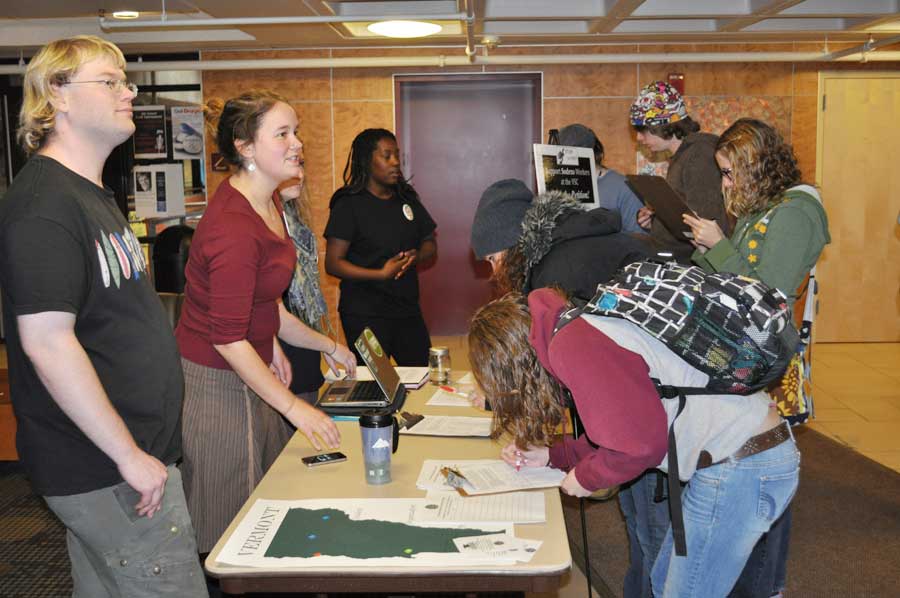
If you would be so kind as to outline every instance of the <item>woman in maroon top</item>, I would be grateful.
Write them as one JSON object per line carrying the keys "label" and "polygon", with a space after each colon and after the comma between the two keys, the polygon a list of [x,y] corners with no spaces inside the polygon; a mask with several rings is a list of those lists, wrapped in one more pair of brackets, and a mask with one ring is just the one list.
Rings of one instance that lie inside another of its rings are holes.
{"label": "woman in maroon top", "polygon": [[186,271],[185,302],[176,332],[184,369],[186,387],[183,416],[183,473],[188,504],[201,552],[209,552],[292,434],[288,422],[302,432],[316,448],[339,446],[340,437],[333,420],[290,393],[291,368],[278,343],[279,338],[295,346],[321,351],[332,370],[340,363],[354,374],[356,361],[348,348],[304,325],[284,308],[280,300],[290,281],[296,257],[275,189],[281,181],[299,176],[301,169],[297,114],[285,100],[269,91],[249,92],[228,101],[222,109],[217,129],[218,150],[238,171],[218,187],[194,236]]}

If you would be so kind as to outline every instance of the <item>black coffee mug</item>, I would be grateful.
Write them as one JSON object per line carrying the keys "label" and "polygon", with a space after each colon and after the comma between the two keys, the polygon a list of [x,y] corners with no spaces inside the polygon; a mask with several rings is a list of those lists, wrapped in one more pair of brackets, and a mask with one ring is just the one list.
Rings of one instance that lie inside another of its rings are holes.
{"label": "black coffee mug", "polygon": [[394,415],[375,412],[370,412],[361,414],[358,421],[361,428],[383,428],[392,427],[392,453],[396,453],[399,443],[399,423]]}

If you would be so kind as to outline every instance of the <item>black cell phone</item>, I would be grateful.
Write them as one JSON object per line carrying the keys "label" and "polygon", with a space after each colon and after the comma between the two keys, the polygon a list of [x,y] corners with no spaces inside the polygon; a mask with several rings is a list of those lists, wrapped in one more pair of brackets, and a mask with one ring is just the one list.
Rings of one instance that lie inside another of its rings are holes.
{"label": "black cell phone", "polygon": [[346,461],[347,459],[346,455],[340,452],[332,452],[328,453],[320,454],[302,458],[302,462],[309,467],[313,467],[321,465]]}

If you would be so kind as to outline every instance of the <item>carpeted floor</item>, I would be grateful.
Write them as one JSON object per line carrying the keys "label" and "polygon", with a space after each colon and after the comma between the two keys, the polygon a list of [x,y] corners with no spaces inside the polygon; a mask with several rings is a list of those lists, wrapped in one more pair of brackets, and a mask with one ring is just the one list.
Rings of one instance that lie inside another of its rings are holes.
{"label": "carpeted floor", "polygon": [[[802,455],[800,487],[794,501],[794,517],[786,598],[895,598],[900,596],[900,474],[877,463],[810,429],[799,429],[797,439]],[[617,502],[613,500],[605,503],[586,502],[586,518],[593,585],[603,597],[622,597],[622,584],[628,561],[626,533]],[[565,496],[564,507],[573,557],[580,565],[584,562],[578,501]]]}
{"label": "carpeted floor", "polygon": [[64,528],[48,509],[45,502],[33,494],[29,484],[16,462],[0,462],[0,595],[4,598],[57,598],[71,595],[72,588]]}
{"label": "carpeted floor", "polygon": [[[798,442],[803,453],[801,485],[794,503],[794,521],[787,598],[891,598],[900,596],[900,489],[900,475],[809,429],[798,432]],[[0,598],[57,598],[70,595],[71,585],[64,530],[39,498],[33,495],[17,464],[0,462]],[[615,500],[605,503],[585,503],[593,585],[603,597],[621,597],[621,584],[627,564],[627,548],[624,526],[617,504]],[[564,497],[564,506],[574,560],[583,563],[578,501]]]}

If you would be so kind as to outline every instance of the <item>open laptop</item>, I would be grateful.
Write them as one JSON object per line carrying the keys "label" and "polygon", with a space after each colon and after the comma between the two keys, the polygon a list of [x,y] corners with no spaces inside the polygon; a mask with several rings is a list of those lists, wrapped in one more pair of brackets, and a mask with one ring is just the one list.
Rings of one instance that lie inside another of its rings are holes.
{"label": "open laptop", "polygon": [[693,237],[691,228],[683,222],[682,215],[685,213],[694,214],[693,210],[688,207],[684,200],[668,183],[663,177],[652,175],[626,175],[626,183],[643,202],[654,209],[655,214],[676,239],[689,242]]}
{"label": "open laptop", "polygon": [[373,376],[374,381],[364,381],[349,379],[335,381],[322,394],[315,405],[326,410],[369,408],[387,408],[396,403],[401,405],[406,389],[402,384],[399,376],[371,329],[366,327],[353,344]]}

